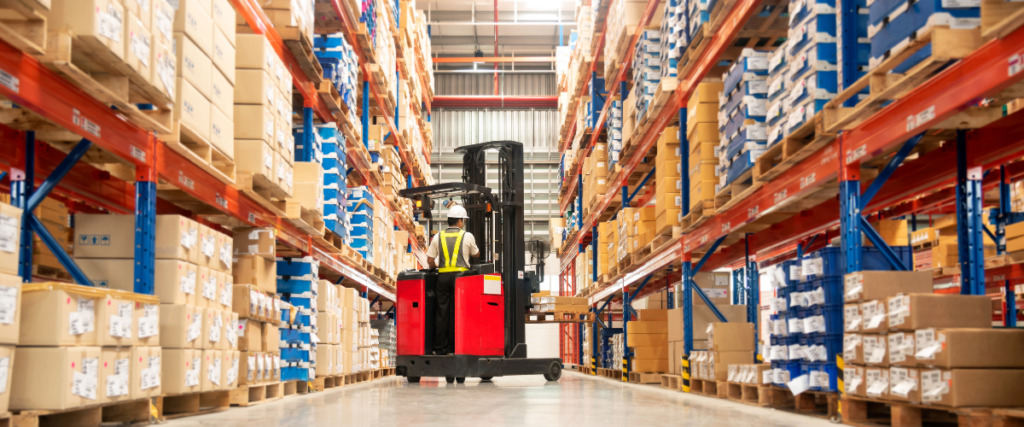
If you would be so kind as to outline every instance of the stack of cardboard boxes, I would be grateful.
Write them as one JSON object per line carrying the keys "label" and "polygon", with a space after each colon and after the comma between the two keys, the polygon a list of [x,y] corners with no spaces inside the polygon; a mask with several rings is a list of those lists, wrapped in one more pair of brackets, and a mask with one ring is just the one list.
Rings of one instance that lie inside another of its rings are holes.
{"label": "stack of cardboard boxes", "polygon": [[5,203],[0,203],[0,226],[4,230],[3,234],[4,238],[0,243],[0,378],[3,382],[0,386],[4,387],[0,393],[0,412],[8,411],[12,387],[11,382],[13,377],[16,352],[14,347],[19,343],[20,319],[22,315],[22,279],[18,275],[19,259],[20,235],[17,231],[20,227],[22,210]]}
{"label": "stack of cardboard boxes", "polygon": [[187,142],[209,162],[218,159],[226,159],[230,164],[234,156],[235,127],[232,107],[234,94],[235,50],[234,10],[226,0],[183,0],[176,2],[173,26],[173,39],[167,42],[176,49],[174,53],[177,62],[174,68],[176,93],[173,113],[174,121],[171,135],[162,136],[165,140]]}
{"label": "stack of cardboard boxes", "polygon": [[[1024,363],[1010,356],[1016,348],[1024,348],[1024,331],[991,329],[992,313],[990,298],[986,296],[944,295],[925,293],[903,293],[882,297],[897,283],[904,289],[907,285],[905,279],[884,281],[865,275],[847,280],[847,292],[858,289],[864,298],[880,298],[882,312],[860,313],[861,319],[847,321],[847,329],[855,329],[856,320],[860,320],[861,333],[849,333],[844,336],[845,392],[849,395],[902,402],[931,404],[952,407],[979,406],[1018,406],[1024,403],[1021,393],[1024,389]],[[846,310],[853,314],[855,305],[847,304]]]}
{"label": "stack of cardboard boxes", "polygon": [[664,373],[669,371],[668,355],[669,351],[668,338],[668,309],[638,309],[638,320],[626,323],[627,343],[632,350],[633,354],[631,361],[631,371],[643,373]]}
{"label": "stack of cardboard boxes", "polygon": [[316,377],[342,375],[344,358],[339,355],[343,334],[341,326],[342,317],[341,310],[343,306],[343,298],[341,286],[333,284],[322,279],[319,283],[319,292],[317,296],[317,306],[318,312],[316,316],[317,334],[320,339],[316,349],[316,358],[317,362],[315,371]]}
{"label": "stack of cardboard boxes", "polygon": [[293,168],[295,144],[292,132],[292,81],[280,58],[263,34],[237,34],[237,52],[234,64],[237,84],[233,99],[233,113],[235,120],[235,143],[237,154],[236,163],[238,170],[253,174],[254,185],[270,190],[277,190],[270,194],[289,196],[292,194],[294,177]]}
{"label": "stack of cardboard boxes", "polygon": [[360,297],[354,289],[350,289],[349,292],[352,302],[351,309],[351,320],[348,324],[350,325],[351,339],[346,335],[346,340],[351,343],[352,353],[352,361],[350,373],[358,373],[371,369],[371,353],[369,317],[369,301]]}
{"label": "stack of cardboard boxes", "polygon": [[713,322],[706,327],[708,351],[696,351],[691,354],[691,378],[712,381],[728,381],[729,366],[739,364],[749,364],[754,362],[755,338],[753,324],[741,322],[731,322],[727,323]]}
{"label": "stack of cardboard boxes", "polygon": [[608,156],[607,144],[601,143],[595,145],[590,155],[584,160],[583,175],[583,192],[584,214],[590,213],[590,211],[598,201],[603,199],[608,191],[609,184],[608,179],[609,175]]}
{"label": "stack of cardboard boxes", "polygon": [[239,319],[235,328],[240,360],[237,380],[239,385],[250,385],[274,381],[280,378],[280,369],[274,367],[280,365],[280,338],[279,327],[283,311],[287,311],[287,307],[277,296],[277,268],[275,256],[276,236],[274,229],[266,228],[241,228],[235,230],[233,268],[234,281],[232,307]]}
{"label": "stack of cardboard boxes", "polygon": [[531,311],[539,313],[551,313],[555,312],[566,313],[584,313],[589,311],[588,298],[581,297],[561,296],[552,296],[550,291],[541,291],[531,295],[531,303],[534,305]]}
{"label": "stack of cardboard boxes", "polygon": [[657,142],[656,167],[656,184],[655,188],[656,212],[656,218],[655,233],[660,234],[670,231],[671,227],[679,225],[681,220],[682,198],[681,194],[682,184],[681,173],[682,173],[680,144],[678,127],[666,127],[664,131],[659,137]]}
{"label": "stack of cardboard boxes", "polygon": [[771,365],[767,364],[733,364],[728,366],[727,378],[727,382],[756,385],[770,385],[773,379]]}
{"label": "stack of cardboard boxes", "polygon": [[[694,274],[694,281],[729,322],[737,322],[746,320],[747,305],[731,305],[729,290],[729,273],[708,273]],[[675,374],[680,374],[682,357],[685,353],[684,343],[685,339],[682,304],[675,304],[676,308],[668,310],[668,329],[669,351],[668,358],[669,368],[668,373]],[[693,303],[693,350],[708,350],[708,324],[719,321],[706,303],[693,291],[692,299]],[[675,294],[681,296],[680,290]]]}
{"label": "stack of cardboard boxes", "polygon": [[718,149],[720,141],[718,126],[719,94],[723,89],[723,83],[701,83],[689,99],[687,105],[687,138],[690,150],[688,170],[690,181],[690,205],[691,211],[695,210],[702,202],[714,200],[715,192],[715,185],[719,182],[715,172],[716,167],[719,163],[718,156]]}
{"label": "stack of cardboard boxes", "polygon": [[637,252],[648,245],[653,238],[655,232],[656,218],[656,206],[646,206],[637,208],[627,208],[623,209],[621,214],[616,218],[617,223],[619,242],[619,246],[618,250],[620,259],[625,258],[625,254],[620,253],[624,250],[626,254],[632,254]]}
{"label": "stack of cardboard boxes", "polygon": [[4,305],[13,307],[3,312],[6,320],[0,328],[5,343],[18,342],[18,348],[12,355],[9,347],[0,347],[0,362],[7,371],[17,359],[18,369],[12,371],[10,408],[16,410],[59,410],[95,404],[159,396],[169,392],[167,387],[174,377],[166,365],[167,355],[161,353],[161,338],[158,326],[161,310],[158,297],[86,286],[50,282],[27,284],[22,287],[21,310],[16,313],[18,299],[16,286],[5,286]]}
{"label": "stack of cardboard boxes", "polygon": [[[919,249],[914,255],[915,270],[923,270],[946,267],[954,267],[959,265],[959,251],[956,215],[948,215],[948,216],[935,220],[932,227],[921,229],[910,233],[910,244]],[[1011,254],[1024,250],[1024,239],[1017,239],[1024,231],[1020,226],[1015,227],[1011,225],[1006,228],[1007,252]],[[983,234],[984,245],[983,252],[985,258],[996,255],[995,241]],[[982,223],[988,223],[988,214],[984,213]]]}

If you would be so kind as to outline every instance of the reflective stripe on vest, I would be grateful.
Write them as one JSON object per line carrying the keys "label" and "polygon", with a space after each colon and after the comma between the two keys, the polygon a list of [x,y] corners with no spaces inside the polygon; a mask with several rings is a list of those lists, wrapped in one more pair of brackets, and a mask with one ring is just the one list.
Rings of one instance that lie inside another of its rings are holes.
{"label": "reflective stripe on vest", "polygon": [[[439,242],[442,247],[444,258],[444,266],[438,269],[439,274],[440,273],[468,271],[468,268],[458,266],[459,257],[459,252],[465,231],[460,229],[457,233],[449,233],[442,231],[439,235]],[[454,252],[449,250],[447,240],[450,237],[456,237]]]}

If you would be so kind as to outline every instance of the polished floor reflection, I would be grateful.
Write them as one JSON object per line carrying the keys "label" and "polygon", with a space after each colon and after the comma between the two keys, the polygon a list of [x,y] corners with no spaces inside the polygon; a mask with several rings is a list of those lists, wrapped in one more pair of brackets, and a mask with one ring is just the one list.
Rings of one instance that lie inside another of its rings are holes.
{"label": "polished floor reflection", "polygon": [[707,426],[779,426],[794,427],[831,425],[827,421],[768,409],[764,409],[712,398],[682,394],[654,387],[625,384],[566,372],[558,384],[548,383],[540,376],[497,379],[492,383],[480,383],[474,379],[458,385],[425,380],[420,384],[409,384],[399,377],[307,395],[247,408],[232,408],[225,412],[170,421],[166,425],[170,427],[200,426],[221,427],[389,426],[436,426],[440,427],[521,426],[535,427],[580,425],[591,426],[661,426],[684,425]]}

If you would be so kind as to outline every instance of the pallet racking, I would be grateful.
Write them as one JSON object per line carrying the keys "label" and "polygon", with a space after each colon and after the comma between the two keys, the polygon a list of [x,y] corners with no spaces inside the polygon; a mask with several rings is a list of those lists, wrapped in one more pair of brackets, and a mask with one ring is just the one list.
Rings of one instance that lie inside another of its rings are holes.
{"label": "pallet racking", "polygon": [[[278,243],[319,260],[330,277],[361,289],[363,295],[394,301],[394,287],[373,278],[373,273],[354,259],[341,256],[337,248],[333,248],[293,223],[170,148],[156,136],[122,119],[116,112],[66,81],[30,55],[5,41],[0,41],[0,93],[17,105],[82,138],[67,154],[44,141],[52,130],[16,129],[0,125],[0,138],[9,149],[0,154],[0,163],[10,169],[12,204],[24,208],[27,215],[22,227],[21,276],[27,281],[32,279],[32,233],[38,234],[79,284],[91,283],[31,212],[46,195],[85,201],[74,208],[80,212],[134,213],[138,224],[136,256],[135,291],[152,295],[156,211],[203,215],[206,222],[277,229]],[[313,138],[312,123],[340,122],[341,113],[328,107],[329,92],[318,91],[319,82],[308,76],[300,62],[255,0],[230,0],[235,9],[255,33],[264,34],[293,75],[294,86],[303,99],[302,117],[305,137]],[[369,71],[373,64],[360,52],[360,64],[363,74],[362,120],[365,125],[370,115],[369,99],[372,95],[378,108],[373,112],[387,120],[407,172],[407,184],[414,187],[424,181],[420,168],[413,167],[411,150],[399,132],[396,114],[390,112]],[[336,0],[318,3],[317,20],[341,21],[341,31],[353,46],[359,45],[350,12]],[[380,200],[387,200],[370,177],[371,166],[359,156],[349,156],[349,166]],[[409,249],[421,265],[426,263],[419,239],[411,233]],[[124,168],[112,168],[91,162],[97,156],[124,164]],[[418,102],[429,119],[429,89]],[[176,192],[175,205],[159,197],[170,192]],[[397,222],[393,225],[401,230],[413,225]],[[359,143],[347,138],[349,150]],[[401,65],[394,72],[402,77]],[[364,132],[363,145],[369,137]]]}
{"label": "pallet racking", "polygon": [[[1007,326],[1016,323],[1012,286],[1024,282],[1024,269],[1018,264],[998,265],[986,270],[980,243],[983,231],[999,241],[1006,225],[1019,221],[1020,214],[1009,212],[1009,183],[1023,176],[1019,163],[1006,163],[1024,156],[1024,142],[1016,137],[1022,127],[1019,114],[986,118],[982,99],[1019,96],[1024,30],[1020,29],[1020,10],[1015,10],[982,25],[983,44],[933,77],[916,83],[891,104],[844,124],[840,118],[851,111],[840,104],[821,112],[811,134],[818,142],[795,159],[775,166],[754,180],[750,191],[720,207],[708,220],[685,229],[682,236],[604,281],[594,272],[595,285],[587,295],[597,318],[612,300],[619,300],[628,314],[631,300],[669,289],[671,280],[682,281],[686,352],[692,351],[692,296],[695,291],[721,320],[725,320],[691,279],[696,272],[730,266],[745,267],[746,283],[758,283],[757,268],[826,245],[830,237],[842,236],[847,272],[860,271],[861,232],[885,253],[888,248],[867,224],[866,215],[888,218],[917,215],[956,206],[960,236],[960,274],[936,279],[952,283],[947,292],[984,295],[987,289],[1005,287],[1008,303]],[[582,291],[576,282],[575,258],[592,244],[596,259],[597,223],[614,215],[623,206],[644,206],[650,196],[641,196],[639,205],[632,203],[654,170],[639,168],[664,128],[677,120],[682,128],[686,121],[686,102],[697,86],[718,63],[749,20],[760,12],[761,0],[719,1],[717,28],[700,49],[692,66],[681,67],[678,85],[657,117],[649,118],[649,128],[620,159],[621,172],[609,178],[609,188],[621,188],[623,192],[608,191],[576,225],[577,232],[566,240],[560,263],[560,290],[572,294]],[[561,214],[573,203],[582,212],[580,166],[601,135],[608,103],[576,157],[579,164],[568,166],[560,198]],[[582,360],[582,329],[564,326],[561,343],[564,362],[598,367]],[[998,188],[999,196],[996,232],[991,232],[980,222],[984,191]],[[738,289],[748,296],[748,321],[757,323],[759,289]],[[573,141],[576,120],[568,120],[559,147],[564,151]],[[640,24],[649,22],[660,0],[649,0]],[[683,217],[689,212],[688,177],[683,173]],[[608,28],[598,28],[593,51],[601,50]],[[934,150],[936,138],[957,142]],[[923,139],[929,141],[930,150],[914,150]],[[852,18],[854,11],[841,9],[840,20]],[[596,79],[596,61],[590,65],[589,79]],[[596,355],[598,342],[595,328],[591,342]],[[622,332],[627,330],[630,316],[622,317]],[[652,277],[665,277],[664,283],[652,284]],[[624,61],[633,57],[629,46]],[[903,162],[912,152],[916,160]],[[827,234],[839,225],[840,233]]]}

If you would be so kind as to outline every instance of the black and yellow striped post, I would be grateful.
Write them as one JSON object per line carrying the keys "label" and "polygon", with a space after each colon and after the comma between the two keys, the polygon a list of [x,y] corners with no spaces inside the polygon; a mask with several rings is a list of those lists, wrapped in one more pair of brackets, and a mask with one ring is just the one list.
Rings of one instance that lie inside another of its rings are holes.
{"label": "black and yellow striped post", "polygon": [[627,357],[623,357],[622,366],[622,382],[628,382],[629,366],[629,358]]}
{"label": "black and yellow striped post", "polygon": [[[844,375],[844,371],[845,365],[842,354],[838,354],[836,357],[837,377],[837,388],[841,398],[845,394]],[[837,405],[837,413],[841,419],[842,413],[842,399],[840,398]]]}
{"label": "black and yellow striped post", "polygon": [[682,386],[682,390],[685,394],[690,392],[690,366],[689,357],[686,353],[681,356],[681,366]]}
{"label": "black and yellow striped post", "polygon": [[597,375],[596,370],[596,356],[592,355],[591,360],[590,368],[592,376],[596,376]]}

